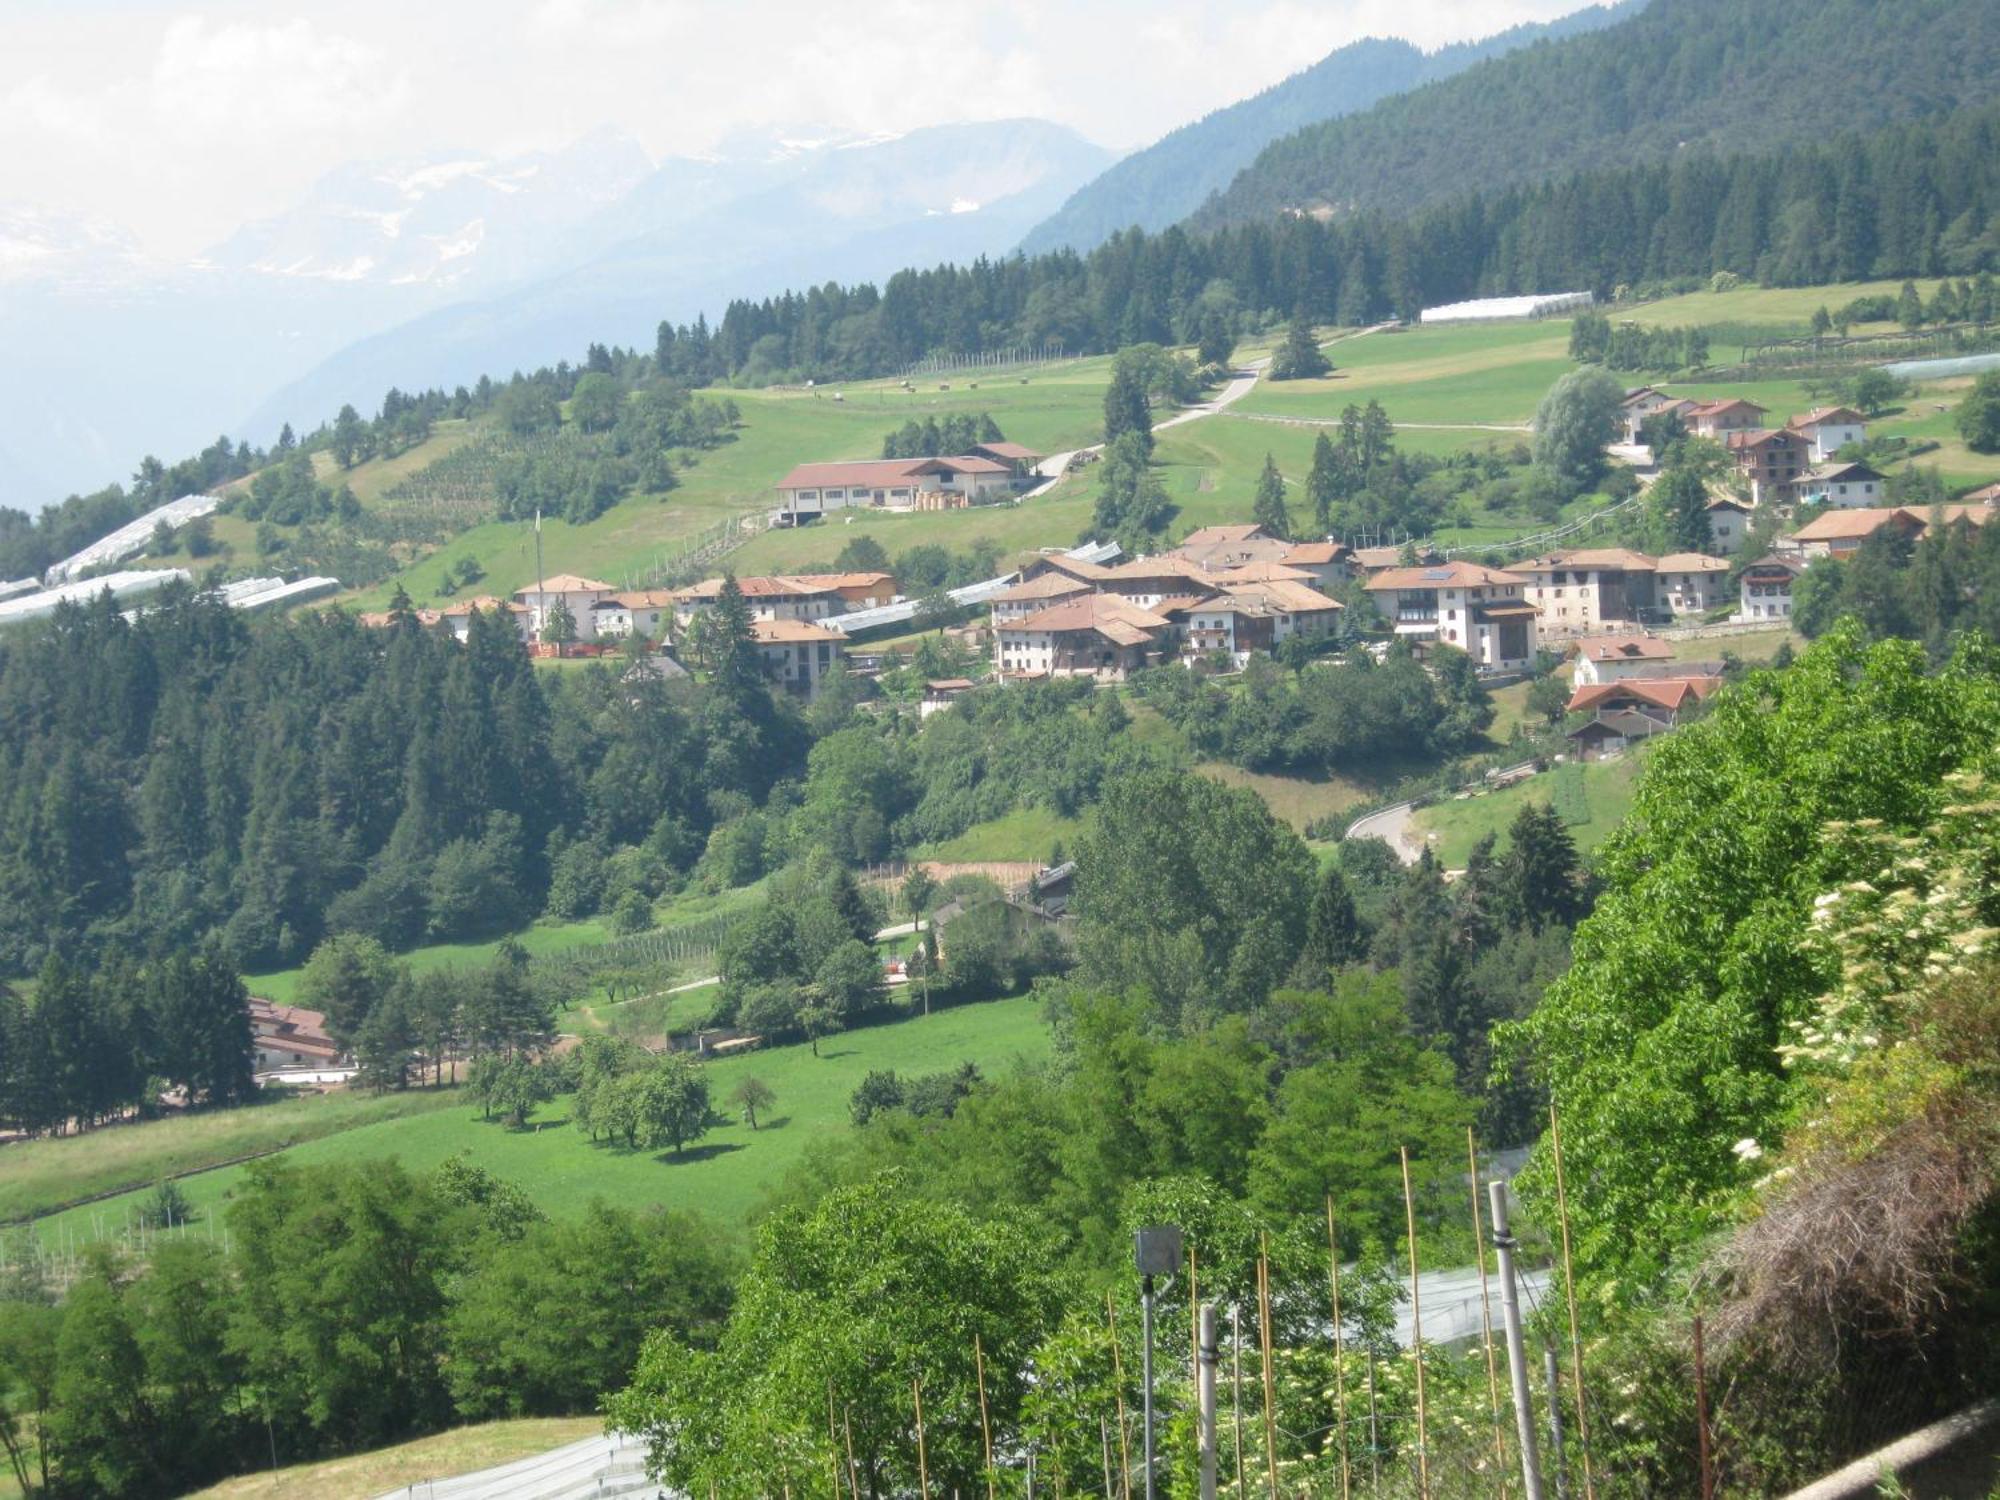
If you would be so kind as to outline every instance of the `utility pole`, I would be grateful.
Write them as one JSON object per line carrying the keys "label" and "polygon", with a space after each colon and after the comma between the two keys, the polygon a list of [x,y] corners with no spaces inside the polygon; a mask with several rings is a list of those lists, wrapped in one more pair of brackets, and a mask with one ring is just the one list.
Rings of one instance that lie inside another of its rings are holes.
{"label": "utility pole", "polygon": [[1153,1307],[1155,1275],[1173,1275],[1183,1263],[1182,1234],[1177,1226],[1157,1226],[1138,1229],[1135,1233],[1135,1259],[1142,1285],[1143,1350],[1142,1355],[1144,1486],[1145,1500],[1155,1500],[1155,1444],[1152,1367],[1153,1345]]}
{"label": "utility pole", "polygon": [[535,514],[534,525],[537,577],[536,591],[535,632],[539,638],[546,626],[547,610],[543,576],[541,511],[538,506]]}
{"label": "utility pole", "polygon": [[1215,1500],[1217,1481],[1217,1371],[1218,1360],[1216,1308],[1211,1302],[1199,1307],[1197,1389],[1201,1500]]}
{"label": "utility pole", "polygon": [[1513,1257],[1516,1243],[1509,1231],[1505,1181],[1494,1181],[1488,1184],[1492,1241],[1498,1260],[1497,1274],[1501,1290],[1504,1334],[1527,1500],[1543,1500],[1535,1431]]}

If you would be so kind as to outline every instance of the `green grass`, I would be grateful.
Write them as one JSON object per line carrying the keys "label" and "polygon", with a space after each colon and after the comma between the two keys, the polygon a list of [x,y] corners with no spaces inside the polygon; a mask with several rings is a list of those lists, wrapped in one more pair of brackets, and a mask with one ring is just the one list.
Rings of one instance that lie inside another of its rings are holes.
{"label": "green grass", "polygon": [[[991,1075],[1046,1055],[1050,1041],[1035,998],[1025,997],[951,1009],[823,1038],[818,1059],[804,1046],[779,1047],[706,1064],[718,1111],[742,1076],[757,1075],[778,1097],[774,1111],[755,1133],[736,1120],[715,1130],[680,1161],[666,1153],[593,1144],[567,1124],[568,1098],[543,1106],[528,1130],[514,1131],[480,1118],[478,1109],[453,1092],[426,1098],[431,1107],[409,1117],[356,1128],[285,1152],[285,1159],[305,1163],[394,1157],[413,1170],[427,1170],[457,1153],[519,1185],[548,1213],[572,1216],[596,1196],[637,1209],[652,1205],[697,1209],[723,1223],[739,1224],[804,1153],[810,1141],[850,1129],[847,1101],[869,1070],[936,1071],[970,1059]],[[47,1244],[67,1233],[72,1242],[121,1231],[136,1194],[42,1220],[37,1227]],[[202,1217],[189,1232],[203,1233],[244,1178],[243,1168],[226,1168],[186,1179],[181,1186]]]}
{"label": "green grass", "polygon": [[[776,504],[775,482],[797,462],[878,457],[883,437],[907,420],[960,412],[989,412],[1011,438],[1052,453],[1096,440],[1101,424],[1102,392],[1109,379],[1108,359],[1070,361],[1017,376],[974,382],[953,378],[945,392],[934,379],[907,393],[891,380],[800,390],[706,392],[737,401],[744,420],[736,438],[679,470],[679,486],[664,496],[632,496],[586,526],[545,518],[542,539],[544,572],[572,572],[622,585],[635,583],[669,560],[679,544],[728,517]],[[534,533],[528,522],[494,522],[471,529],[400,574],[397,580],[420,602],[433,599],[445,569],[464,557],[476,557],[488,575],[476,589],[504,596],[532,582],[535,572]],[[935,531],[969,540],[966,522],[985,512],[903,517],[918,532]],[[830,556],[842,544],[828,526],[786,535],[812,549],[803,556]],[[731,563],[740,568],[778,567],[788,560],[767,548],[763,555],[748,549]],[[393,590],[393,582],[348,597],[361,608],[380,608]],[[437,453],[442,434],[398,461],[419,466]]]}
{"label": "green grass", "polygon": [[1337,367],[1330,377],[1314,381],[1262,382],[1233,411],[1334,419],[1345,405],[1378,399],[1394,422],[1457,425],[1526,423],[1549,386],[1572,365],[1567,356],[1569,325],[1567,319],[1407,329],[1374,334],[1346,342],[1329,351]]}
{"label": "green grass", "polygon": [[445,1096],[427,1093],[377,1096],[338,1092],[282,1100],[253,1107],[177,1116],[140,1124],[109,1126],[77,1136],[13,1142],[0,1155],[0,1219],[13,1220],[41,1213],[86,1196],[142,1186],[256,1152],[266,1151],[428,1113],[450,1102]]}
{"label": "green grass", "polygon": [[514,1419],[453,1429],[392,1447],[233,1478],[189,1496],[187,1500],[247,1500],[282,1494],[288,1500],[363,1500],[423,1483],[509,1463],[601,1433],[605,1429],[601,1417],[578,1417]]}
{"label": "green grass", "polygon": [[1082,826],[1079,819],[1065,817],[1049,809],[1037,806],[1017,810],[996,819],[975,825],[954,838],[914,849],[912,857],[949,863],[1044,861],[1058,840],[1072,850]]}
{"label": "green grass", "polygon": [[[534,955],[553,953],[581,946],[609,941],[613,937],[607,922],[600,917],[565,923],[542,921],[506,937],[477,942],[443,943],[423,946],[396,956],[416,973],[444,967],[475,967],[489,962],[507,940],[515,942]],[[303,965],[244,977],[250,993],[284,1004],[294,1003],[303,969]]]}
{"label": "green grass", "polygon": [[[1462,869],[1474,845],[1490,832],[1498,836],[1502,853],[1507,846],[1507,830],[1521,806],[1531,802],[1587,808],[1588,820],[1569,828],[1580,852],[1594,850],[1630,811],[1636,778],[1645,761],[1642,750],[1612,760],[1565,767],[1505,788],[1439,802],[1418,810],[1411,824],[1418,837],[1435,838],[1432,847],[1445,868]],[[1557,777],[1569,777],[1569,789],[1559,790]]]}

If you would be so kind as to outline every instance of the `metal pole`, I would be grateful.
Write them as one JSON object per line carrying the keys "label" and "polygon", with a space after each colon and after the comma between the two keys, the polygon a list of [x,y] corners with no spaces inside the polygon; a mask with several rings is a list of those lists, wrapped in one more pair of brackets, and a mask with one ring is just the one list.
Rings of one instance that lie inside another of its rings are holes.
{"label": "metal pole", "polygon": [[1153,1346],[1153,1311],[1154,1279],[1150,1274],[1142,1277],[1142,1370],[1144,1494],[1146,1500],[1154,1500],[1155,1467],[1154,1462],[1153,1388],[1152,1364]]}
{"label": "metal pole", "polygon": [[1199,1309],[1197,1349],[1197,1400],[1199,1416],[1200,1482],[1200,1500],[1215,1500],[1217,1480],[1217,1368],[1218,1360],[1216,1310],[1213,1304],[1202,1304]]}
{"label": "metal pole", "polygon": [[1504,1333],[1527,1500],[1542,1500],[1536,1440],[1513,1258],[1515,1243],[1509,1231],[1505,1181],[1489,1182],[1492,1242],[1497,1258],[1497,1278],[1500,1284]]}
{"label": "metal pole", "polygon": [[1568,1482],[1561,1406],[1559,1365],[1553,1345],[1545,1345],[1545,1376],[1548,1389],[1550,1430],[1553,1455],[1555,1493],[1558,1500],[1568,1500]]}
{"label": "metal pole", "polygon": [[1240,1304],[1232,1302],[1230,1307],[1232,1336],[1232,1421],[1236,1495],[1241,1500],[1245,1493],[1245,1475],[1243,1457],[1243,1439],[1241,1401],[1241,1347]]}
{"label": "metal pole", "polygon": [[1709,1407],[1705,1365],[1702,1317],[1697,1313],[1693,1318],[1692,1333],[1697,1402],[1698,1444],[1702,1500],[1714,1500],[1716,1486],[1710,1432]]}

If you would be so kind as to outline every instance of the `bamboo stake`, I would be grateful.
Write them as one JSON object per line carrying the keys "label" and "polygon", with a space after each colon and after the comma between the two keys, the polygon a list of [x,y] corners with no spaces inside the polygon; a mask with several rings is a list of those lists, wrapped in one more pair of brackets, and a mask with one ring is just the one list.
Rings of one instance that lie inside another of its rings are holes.
{"label": "bamboo stake", "polygon": [[1418,1251],[1407,1147],[1399,1147],[1405,1200],[1412,1301],[1412,1351],[1415,1362],[1418,1427],[1418,1445],[1419,1493],[1423,1500],[1429,1500],[1430,1490],[1428,1458],[1426,1388],[1422,1346]]}
{"label": "bamboo stake", "polygon": [[1258,1287],[1267,1469],[1267,1489],[1270,1500],[1277,1500],[1277,1488],[1275,1442],[1275,1395],[1269,1281],[1268,1236],[1260,1230],[1260,1251],[1258,1263]]}
{"label": "bamboo stake", "polygon": [[919,1500],[929,1500],[925,1426],[921,1398],[920,1381],[913,1377],[912,1384],[920,1483]]}
{"label": "bamboo stake", "polygon": [[1328,1240],[1336,1379],[1336,1406],[1342,1500],[1349,1500],[1351,1489],[1346,1400],[1344,1385],[1344,1325],[1341,1308],[1337,1238],[1333,1205],[1330,1193],[1325,1200]]}
{"label": "bamboo stake", "polygon": [[1190,1374],[1192,1387],[1198,1388],[1200,1381],[1200,1330],[1199,1303],[1197,1289],[1197,1261],[1195,1249],[1191,1242],[1188,1249],[1190,1310],[1191,1320],[1190,1342],[1191,1352]]}
{"label": "bamboo stake", "polygon": [[849,1477],[850,1492],[855,1500],[859,1500],[858,1477],[858,1470],[852,1442],[851,1425],[851,1406],[843,1406],[842,1419],[842,1426],[845,1439]]}
{"label": "bamboo stake", "polygon": [[1105,1500],[1118,1500],[1114,1492],[1110,1453],[1108,1425],[1100,1415],[1100,1432],[1102,1451]]}
{"label": "bamboo stake", "polygon": [[1595,1500],[1594,1480],[1591,1462],[1585,1392],[1582,1373],[1580,1334],[1572,1259],[1570,1226],[1567,1208],[1562,1143],[1556,1103],[1550,1102],[1551,1135],[1556,1176],[1567,1307],[1571,1344],[1572,1375],[1578,1423],[1578,1446],[1586,1500]]}
{"label": "bamboo stake", "polygon": [[1246,1493],[1245,1474],[1243,1456],[1243,1435],[1241,1393],[1241,1349],[1240,1304],[1231,1302],[1232,1349],[1232,1410],[1233,1450],[1237,1498],[1242,1500]]}
{"label": "bamboo stake", "polygon": [[832,1382],[829,1378],[827,1385],[827,1420],[829,1439],[829,1459],[834,1477],[833,1492],[834,1500],[840,1500],[841,1492],[839,1458],[840,1442],[835,1420],[835,1406]]}
{"label": "bamboo stake", "polygon": [[987,1398],[984,1385],[983,1348],[979,1333],[975,1332],[975,1361],[987,1486],[988,1500],[995,1500],[995,1475]]}
{"label": "bamboo stake", "polygon": [[1503,1420],[1500,1404],[1495,1353],[1492,1331],[1489,1287],[1485,1263],[1486,1250],[1482,1225],[1481,1194],[1476,1152],[1476,1140],[1472,1127],[1468,1125],[1467,1134],[1475,1251],[1478,1266],[1482,1317],[1482,1333],[1493,1426],[1495,1461],[1503,1498],[1507,1489],[1507,1469]]}
{"label": "bamboo stake", "polygon": [[1106,1302],[1114,1367],[1114,1387],[1119,1435],[1120,1491],[1123,1500],[1130,1500],[1130,1461],[1127,1428],[1127,1420],[1123,1399],[1122,1359],[1116,1330],[1115,1309],[1111,1293],[1107,1292]]}

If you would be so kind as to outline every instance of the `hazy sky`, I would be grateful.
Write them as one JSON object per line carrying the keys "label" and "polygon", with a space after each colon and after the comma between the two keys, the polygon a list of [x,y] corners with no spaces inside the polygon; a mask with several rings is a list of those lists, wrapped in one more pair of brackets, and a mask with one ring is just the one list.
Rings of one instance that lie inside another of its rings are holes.
{"label": "hazy sky", "polygon": [[104,218],[131,229],[152,253],[184,256],[287,204],[319,173],[344,161],[449,148],[499,154],[563,144],[600,125],[626,127],[656,155],[702,150],[735,129],[809,121],[862,131],[895,131],[956,120],[1034,115],[1068,124],[1107,146],[1130,147],[1274,82],[1360,35],[1400,35],[1427,47],[1578,9],[1582,0],[761,0],[355,0],[191,5],[160,0],[0,0],[0,200]]}

